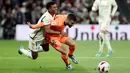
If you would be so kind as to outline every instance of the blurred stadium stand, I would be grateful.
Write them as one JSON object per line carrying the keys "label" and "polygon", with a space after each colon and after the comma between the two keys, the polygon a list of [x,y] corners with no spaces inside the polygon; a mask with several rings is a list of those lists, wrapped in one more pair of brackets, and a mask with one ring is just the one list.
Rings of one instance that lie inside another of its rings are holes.
{"label": "blurred stadium stand", "polygon": [[[46,11],[45,4],[50,1],[55,1],[58,5],[58,13],[76,13],[78,17],[78,22],[81,24],[97,24],[98,22],[98,14],[97,12],[93,13],[91,10],[91,6],[92,6],[94,0],[0,0],[0,39],[14,39],[15,35],[15,28],[17,24],[25,25],[27,21],[29,21],[34,24],[36,23],[42,14]],[[122,24],[128,24],[130,20],[130,0],[116,0],[118,5],[120,5],[118,10],[115,15],[112,19],[112,20],[111,24],[115,25]],[[126,9],[128,10],[123,10]]]}

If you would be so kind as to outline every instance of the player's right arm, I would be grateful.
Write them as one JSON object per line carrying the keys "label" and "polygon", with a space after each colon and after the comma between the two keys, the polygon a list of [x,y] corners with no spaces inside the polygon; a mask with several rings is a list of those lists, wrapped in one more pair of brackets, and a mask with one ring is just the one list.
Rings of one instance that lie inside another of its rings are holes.
{"label": "player's right arm", "polygon": [[99,7],[100,0],[95,0],[92,7],[92,11],[97,11],[98,9],[98,5]]}
{"label": "player's right arm", "polygon": [[34,25],[33,25],[29,22],[27,22],[27,23],[31,29],[35,29],[43,27],[46,33],[53,34],[58,34],[58,35],[62,33],[60,32],[51,30],[50,28],[50,24],[48,25],[44,25],[44,23],[42,22],[38,24]]}
{"label": "player's right arm", "polygon": [[68,34],[67,33],[62,31],[63,32],[55,31],[50,29],[50,25],[46,25],[43,27],[46,33],[51,34],[55,34],[64,36],[68,36]]}
{"label": "player's right arm", "polygon": [[33,25],[29,22],[27,22],[28,26],[32,29],[35,29],[40,28],[44,26],[44,23],[42,22],[38,24],[34,25]]}
{"label": "player's right arm", "polygon": [[31,29],[35,29],[43,27],[46,33],[53,34],[58,34],[59,35],[60,34],[64,36],[68,36],[69,35],[65,32],[62,32],[54,31],[50,29],[50,25],[45,25],[45,27],[43,22],[42,22],[38,24],[34,25],[33,25],[29,22],[27,22],[27,23]]}
{"label": "player's right arm", "polygon": [[61,33],[62,32],[52,30],[50,29],[50,25],[46,25],[43,27],[46,33],[51,34],[56,34],[60,35]]}

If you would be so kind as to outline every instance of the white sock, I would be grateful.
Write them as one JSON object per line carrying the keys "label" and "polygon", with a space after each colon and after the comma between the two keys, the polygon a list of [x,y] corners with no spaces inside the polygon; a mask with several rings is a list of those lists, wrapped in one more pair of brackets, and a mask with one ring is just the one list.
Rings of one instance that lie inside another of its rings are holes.
{"label": "white sock", "polygon": [[108,50],[108,52],[112,51],[112,48],[108,37],[106,33],[105,35],[105,43]]}
{"label": "white sock", "polygon": [[22,53],[30,58],[32,58],[32,54],[30,50],[20,49],[20,50]]}
{"label": "white sock", "polygon": [[103,52],[104,44],[105,43],[104,40],[104,33],[99,32],[101,33],[99,33],[100,38],[99,43],[99,52],[103,53],[101,52]]}
{"label": "white sock", "polygon": [[104,41],[105,40],[101,39],[99,41],[99,52],[101,52],[102,54],[104,46]]}

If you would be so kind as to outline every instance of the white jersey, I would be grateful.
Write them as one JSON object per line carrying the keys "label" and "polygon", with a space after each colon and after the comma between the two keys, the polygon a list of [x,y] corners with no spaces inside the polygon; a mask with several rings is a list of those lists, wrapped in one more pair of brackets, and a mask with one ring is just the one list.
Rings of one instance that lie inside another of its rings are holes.
{"label": "white jersey", "polygon": [[[30,38],[34,39],[36,41],[42,41],[44,38],[44,32],[43,28],[37,28],[39,29],[34,29],[32,33],[30,34]],[[38,24],[41,22],[45,23],[43,24],[45,25],[49,25],[50,24],[50,20],[53,20],[55,15],[53,17],[47,10],[41,17],[38,21],[37,25]]]}
{"label": "white jersey", "polygon": [[[117,9],[117,5],[115,1],[116,0],[95,0],[94,5],[93,3],[92,11],[100,10],[99,11],[99,24],[101,25],[105,24],[103,25],[107,25],[108,21],[110,25],[111,20],[111,16],[115,16],[114,15]],[[113,7],[113,8],[112,9],[112,7]]]}

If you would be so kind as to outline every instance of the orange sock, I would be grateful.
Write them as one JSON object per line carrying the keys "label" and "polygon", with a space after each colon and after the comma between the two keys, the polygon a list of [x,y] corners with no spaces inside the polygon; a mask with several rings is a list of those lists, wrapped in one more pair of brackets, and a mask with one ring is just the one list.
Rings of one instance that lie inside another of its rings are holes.
{"label": "orange sock", "polygon": [[62,58],[66,65],[70,64],[69,59],[68,61],[68,56],[64,54],[62,54]]}
{"label": "orange sock", "polygon": [[69,55],[73,55],[73,53],[75,50],[75,45],[73,46],[69,46]]}

